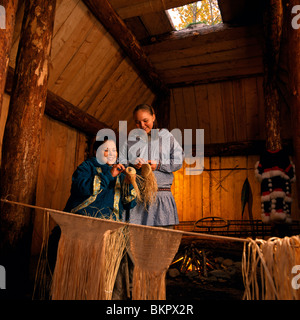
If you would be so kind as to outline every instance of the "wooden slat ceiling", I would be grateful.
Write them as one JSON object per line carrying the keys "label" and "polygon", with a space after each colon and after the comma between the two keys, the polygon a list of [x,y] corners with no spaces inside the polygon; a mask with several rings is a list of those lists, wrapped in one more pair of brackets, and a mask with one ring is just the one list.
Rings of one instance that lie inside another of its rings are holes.
{"label": "wooden slat ceiling", "polygon": [[[223,18],[227,24],[210,27],[200,27],[176,32],[165,10],[192,2],[191,0],[108,0],[141,44],[161,79],[167,86],[176,87],[193,83],[202,83],[262,73],[261,31],[259,25],[259,13],[247,5],[260,0],[239,0],[239,5],[234,7],[235,0],[219,0]],[[131,121],[131,111],[137,103],[152,103],[154,94],[143,81],[140,72],[125,54],[117,43],[81,0],[57,0],[51,57],[52,63],[48,90],[57,95],[110,126],[117,128],[119,119]],[[22,20],[22,4],[17,15],[13,46],[11,52],[10,66],[14,69]],[[252,16],[249,20],[249,10]]]}
{"label": "wooden slat ceiling", "polygon": [[169,86],[176,87],[193,83],[211,82],[226,79],[263,73],[262,54],[262,31],[258,26],[261,21],[261,4],[259,0],[218,0],[224,25],[212,26],[198,26],[186,30],[176,31],[173,26],[165,10],[193,2],[188,0],[135,0],[131,1],[121,0],[108,0],[113,7],[141,43],[162,81]]}
{"label": "wooden slat ceiling", "polygon": [[[138,103],[152,103],[154,94],[141,79],[139,72],[124,54],[116,42],[93,15],[81,0],[57,0],[56,12],[51,53],[51,65],[48,90],[101,121],[111,127],[117,129],[119,120],[127,120],[129,128],[134,126],[131,111]],[[16,59],[24,6],[20,6],[17,15],[15,31],[9,65],[14,69]]]}
{"label": "wooden slat ceiling", "polygon": [[219,25],[213,27],[195,30],[187,30],[180,33],[186,33],[185,37],[167,37],[155,43],[143,46],[150,59],[164,82],[171,86],[180,86],[192,83],[201,83],[224,80],[229,78],[240,77],[262,73],[263,69],[262,58],[261,32],[260,28],[256,26],[230,27],[223,25]]}

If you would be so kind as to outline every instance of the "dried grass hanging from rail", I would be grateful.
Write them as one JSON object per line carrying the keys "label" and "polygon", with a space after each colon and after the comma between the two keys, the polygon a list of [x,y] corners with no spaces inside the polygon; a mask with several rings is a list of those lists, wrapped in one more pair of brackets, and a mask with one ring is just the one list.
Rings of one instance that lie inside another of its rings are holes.
{"label": "dried grass hanging from rail", "polygon": [[271,238],[267,240],[258,239],[254,240],[249,238],[249,242],[244,244],[242,263],[243,280],[245,287],[244,299],[251,300],[300,300],[300,291],[293,289],[292,283],[292,279],[295,275],[292,272],[292,268],[296,265],[300,265],[300,236],[291,236],[293,237],[277,238]]}
{"label": "dried grass hanging from rail", "polygon": [[43,234],[41,249],[38,261],[33,291],[32,299],[40,299],[44,300],[44,299],[48,298],[48,292],[50,291],[52,274],[51,269],[49,265],[48,258],[48,241],[50,233],[50,219],[49,212],[43,209],[43,230],[42,234]]}
{"label": "dried grass hanging from rail", "polygon": [[132,225],[129,227],[130,241],[130,247],[134,262],[132,298],[132,300],[162,300],[166,299],[166,286],[165,279],[166,273],[177,251],[180,244],[182,235],[179,233],[175,233],[171,232],[167,229],[157,228],[136,227]]}
{"label": "dried grass hanging from rail", "polygon": [[58,248],[57,259],[52,282],[51,293],[52,300],[102,300],[111,299],[112,292],[117,271],[126,246],[126,227],[117,223],[108,220],[67,214],[51,213],[52,216],[61,227],[61,236]]}

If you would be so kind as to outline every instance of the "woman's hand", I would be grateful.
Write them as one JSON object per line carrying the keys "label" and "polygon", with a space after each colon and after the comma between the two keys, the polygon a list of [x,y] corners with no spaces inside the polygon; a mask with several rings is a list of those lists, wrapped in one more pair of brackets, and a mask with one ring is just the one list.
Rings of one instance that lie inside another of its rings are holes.
{"label": "woman's hand", "polygon": [[152,171],[156,171],[155,170],[157,166],[157,162],[153,160],[148,160],[148,164],[149,163],[152,170]]}
{"label": "woman's hand", "polygon": [[143,166],[141,165],[148,163],[142,158],[137,158],[135,161],[134,167],[137,169],[139,169]]}
{"label": "woman's hand", "polygon": [[123,164],[114,164],[112,167],[111,171],[111,175],[114,177],[115,177],[125,170],[125,168]]}

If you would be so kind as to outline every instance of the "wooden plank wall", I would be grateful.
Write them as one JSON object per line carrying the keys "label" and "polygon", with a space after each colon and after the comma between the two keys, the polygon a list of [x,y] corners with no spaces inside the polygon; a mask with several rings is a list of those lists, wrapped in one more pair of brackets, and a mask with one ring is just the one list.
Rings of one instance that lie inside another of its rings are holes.
{"label": "wooden plank wall", "polygon": [[[85,135],[57,121],[45,116],[43,121],[41,154],[36,195],[36,205],[42,207],[63,210],[69,196],[71,187],[72,175],[78,165],[84,161],[86,157],[87,147],[87,139]],[[40,246],[42,240],[43,218],[41,210],[36,210],[34,222],[34,228],[32,246],[32,254],[39,254]],[[51,228],[55,225],[52,221]]]}
{"label": "wooden plank wall", "polygon": [[[43,122],[41,139],[41,154],[38,178],[36,194],[36,205],[42,207],[63,210],[70,193],[72,174],[79,164],[85,160],[88,151],[87,138],[84,134],[57,121],[45,115]],[[39,254],[42,241],[43,219],[42,212],[36,209],[34,220],[34,226],[32,246],[32,254]],[[10,96],[5,94],[0,120],[0,152],[2,149],[3,136],[9,105]],[[51,222],[51,228],[55,225]]]}
{"label": "wooden plank wall", "polygon": [[[178,128],[182,130],[186,128],[195,129],[204,129],[205,144],[220,143],[225,143],[265,139],[263,89],[262,76],[241,79],[172,89],[171,100],[171,129]],[[254,166],[260,155],[255,156],[223,157],[205,157],[205,168],[203,174],[194,176],[184,175],[184,169],[176,172],[172,189],[178,208],[180,221],[195,221],[203,217],[212,216],[220,216],[226,219],[241,219],[241,193],[244,181],[248,178],[253,194],[253,219],[260,219],[261,210],[260,197],[260,185],[254,178]],[[290,113],[285,103],[281,100],[282,126],[282,135],[284,139],[292,138],[290,127]],[[295,191],[293,189],[293,210],[295,219],[299,221],[300,217]],[[244,218],[249,219],[247,211]],[[222,184],[218,183],[223,179]]]}
{"label": "wooden plank wall", "polygon": [[[263,87],[263,78],[260,76],[220,82],[171,89],[171,95],[170,118],[170,128],[188,129],[204,129],[205,140],[205,144],[235,142],[257,140],[265,140],[265,129]],[[282,102],[282,135],[284,139],[291,138],[290,125],[290,113],[285,103]]]}
{"label": "wooden plank wall", "polygon": [[[50,71],[48,89],[62,98],[83,110],[114,129],[118,127],[118,120],[127,120],[129,128],[134,126],[131,112],[138,103],[152,103],[154,95],[144,83],[135,67],[124,54],[116,42],[100,23],[96,19],[81,0],[58,0],[57,2],[51,53],[51,59],[52,67]],[[16,59],[24,7],[22,5],[17,13],[16,25],[9,65],[14,68]]]}
{"label": "wooden plank wall", "polygon": [[[202,218],[212,216],[217,216],[229,220],[249,219],[248,205],[242,218],[242,208],[241,197],[243,185],[247,177],[252,191],[253,200],[252,211],[253,219],[261,219],[260,184],[256,179],[254,173],[255,163],[259,160],[259,156],[237,156],[233,157],[206,157],[204,163],[205,168],[201,175],[185,175],[185,166],[174,174],[174,181],[172,187],[172,192],[174,196],[178,210],[179,220],[183,222],[196,221]],[[292,208],[292,218],[295,220],[300,220],[300,216],[299,212],[295,186],[292,186],[292,195],[293,199]]]}
{"label": "wooden plank wall", "polygon": [[[138,72],[110,35],[91,13],[81,0],[58,0],[57,2],[51,53],[51,68],[50,72],[48,90],[56,94],[111,127],[117,129],[119,120],[127,120],[129,130],[135,127],[132,117],[132,111],[137,104],[144,103],[152,103],[154,95],[141,79]],[[63,210],[70,192],[72,174],[76,168],[84,159],[87,145],[85,135],[65,125],[45,116],[42,137],[42,147],[36,197],[36,205],[43,207]],[[21,3],[17,16],[9,64],[14,69],[16,60],[24,8],[24,4]],[[42,215],[37,211],[34,224],[33,243],[32,250],[34,254],[38,254],[42,235]],[[9,104],[9,96],[6,94],[0,118],[0,151],[2,148],[2,141]]]}

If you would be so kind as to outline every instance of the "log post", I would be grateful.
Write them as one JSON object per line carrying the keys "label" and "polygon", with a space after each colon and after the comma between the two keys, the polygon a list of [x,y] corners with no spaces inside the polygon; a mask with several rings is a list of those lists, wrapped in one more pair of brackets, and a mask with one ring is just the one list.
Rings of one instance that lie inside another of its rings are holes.
{"label": "log post", "polygon": [[280,123],[280,117],[279,98],[277,84],[277,74],[279,57],[281,40],[283,12],[281,0],[269,0],[265,2],[264,19],[264,91],[266,134],[266,149],[273,151],[282,149]]}
{"label": "log post", "polygon": [[300,28],[299,9],[295,10],[297,5],[299,7],[299,1],[293,0],[284,0],[284,26],[285,44],[287,47],[287,54],[289,81],[288,83],[289,101],[291,112],[291,120],[293,136],[294,158],[297,177],[296,181],[297,185],[298,205],[300,209],[300,180],[298,174],[300,171]]}
{"label": "log post", "polygon": [[[38,169],[40,157],[40,141],[42,121],[46,102],[50,51],[54,20],[56,0],[25,0],[25,9],[15,72],[11,97],[10,107],[4,134],[1,171],[1,198],[6,198],[28,204],[34,204],[35,198]],[[0,212],[1,258],[0,264],[5,265],[7,272],[7,290],[13,294],[23,294],[27,288],[28,271],[32,224],[32,210],[19,206],[12,206],[1,202]]]}
{"label": "log post", "polygon": [[[5,15],[5,29],[0,29],[0,114],[1,114],[3,99],[5,87],[6,79],[8,68],[9,58],[13,35],[15,23],[15,18],[18,5],[18,0],[5,0],[0,2],[1,9]],[[4,19],[4,17],[1,18]]]}

